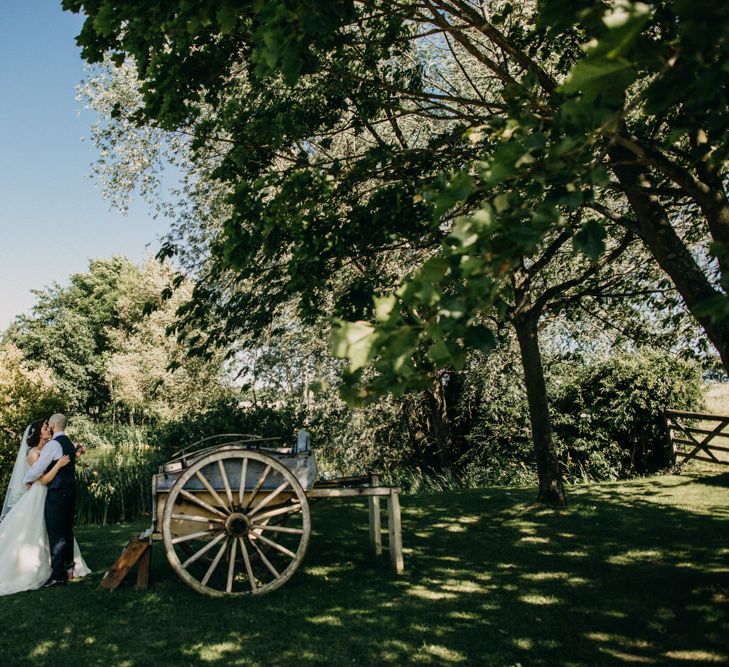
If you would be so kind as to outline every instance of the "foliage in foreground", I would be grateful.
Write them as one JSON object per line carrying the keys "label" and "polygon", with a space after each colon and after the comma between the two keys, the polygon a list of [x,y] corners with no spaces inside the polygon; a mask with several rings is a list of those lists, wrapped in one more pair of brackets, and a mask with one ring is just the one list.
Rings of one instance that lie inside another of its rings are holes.
{"label": "foliage in foreground", "polygon": [[[651,1],[550,0],[520,3],[455,0],[379,2],[276,0],[262,4],[231,0],[223,7],[179,1],[157,6],[64,0],[64,9],[87,14],[78,42],[90,63],[134,63],[139,80],[133,95],[112,106],[114,119],[189,136],[193,168],[226,201],[213,222],[204,219],[196,233],[183,233],[182,244],[207,239],[210,251],[190,306],[184,309],[184,320],[222,323],[204,330],[211,344],[229,340],[269,322],[276,307],[294,295],[304,313],[325,309],[349,321],[365,315],[372,321],[353,350],[344,350],[355,369],[373,361],[392,387],[417,379],[424,369],[400,359],[422,346],[439,367],[463,361],[463,350],[491,346],[481,315],[520,316],[519,292],[556,253],[572,246],[594,260],[610,252],[610,241],[639,236],[727,362],[729,339],[726,317],[728,210],[724,179],[729,144],[726,139],[729,48],[724,40],[729,10],[711,0]],[[372,311],[371,295],[387,295]],[[178,245],[172,241],[162,252],[175,253]]]}

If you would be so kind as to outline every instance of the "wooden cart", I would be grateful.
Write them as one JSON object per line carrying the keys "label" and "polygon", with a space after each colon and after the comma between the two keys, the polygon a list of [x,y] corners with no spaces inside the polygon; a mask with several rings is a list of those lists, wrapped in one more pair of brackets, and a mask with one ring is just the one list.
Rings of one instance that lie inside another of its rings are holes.
{"label": "wooden cart", "polygon": [[162,540],[169,563],[183,581],[198,592],[213,596],[259,595],[273,591],[290,579],[304,558],[311,535],[311,499],[366,496],[369,501],[370,538],[376,555],[382,554],[380,500],[384,498],[387,506],[388,544],[393,567],[399,574],[404,570],[400,522],[399,488],[380,486],[376,476],[317,481],[316,454],[308,448],[308,434],[301,430],[296,447],[278,447],[279,441],[245,434],[226,434],[207,438],[176,454],[153,478],[153,522],[151,539]]}

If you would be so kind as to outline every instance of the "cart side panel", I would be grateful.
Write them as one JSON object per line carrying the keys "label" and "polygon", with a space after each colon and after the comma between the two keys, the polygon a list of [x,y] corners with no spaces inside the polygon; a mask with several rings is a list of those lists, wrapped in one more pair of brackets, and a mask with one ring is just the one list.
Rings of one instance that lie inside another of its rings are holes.
{"label": "cart side panel", "polygon": [[[315,456],[310,452],[292,455],[276,455],[272,456],[292,472],[305,491],[312,488],[317,476],[317,469]],[[236,490],[240,488],[242,469],[241,463],[233,460],[228,460],[223,463],[227,479],[231,488]],[[247,468],[245,489],[251,489],[255,487],[263,475],[266,465],[259,461],[250,461]],[[213,463],[205,467],[203,474],[212,487],[217,491],[225,491],[225,486],[219,467]],[[183,471],[163,473],[156,476],[157,492],[169,491]],[[281,476],[270,473],[261,486],[262,490],[272,490],[281,483]],[[203,482],[194,476],[187,484],[185,488],[192,492],[206,490]]]}

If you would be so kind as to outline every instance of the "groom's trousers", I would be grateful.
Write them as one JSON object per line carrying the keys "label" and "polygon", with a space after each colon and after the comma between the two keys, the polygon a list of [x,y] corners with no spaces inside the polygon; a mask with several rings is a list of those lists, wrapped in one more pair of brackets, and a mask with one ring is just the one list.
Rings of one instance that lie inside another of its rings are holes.
{"label": "groom's trousers", "polygon": [[61,580],[66,580],[68,571],[74,567],[74,539],[73,530],[76,496],[75,489],[52,489],[48,490],[45,503],[44,512],[51,554],[52,579]]}

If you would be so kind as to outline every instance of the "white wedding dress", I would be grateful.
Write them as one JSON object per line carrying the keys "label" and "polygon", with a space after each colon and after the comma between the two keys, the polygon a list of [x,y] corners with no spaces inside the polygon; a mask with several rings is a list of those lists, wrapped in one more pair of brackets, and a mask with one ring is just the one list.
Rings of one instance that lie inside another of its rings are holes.
{"label": "white wedding dress", "polygon": [[[44,509],[47,487],[37,481],[15,501],[0,522],[0,595],[8,595],[22,591],[40,588],[51,576],[51,561],[49,541],[44,518]],[[85,576],[91,572],[82,557],[78,545],[74,539],[74,577]],[[21,447],[17,464],[23,462],[24,454]],[[11,480],[11,486],[15,487],[17,493],[18,485]],[[17,465],[19,473],[23,469]]]}

